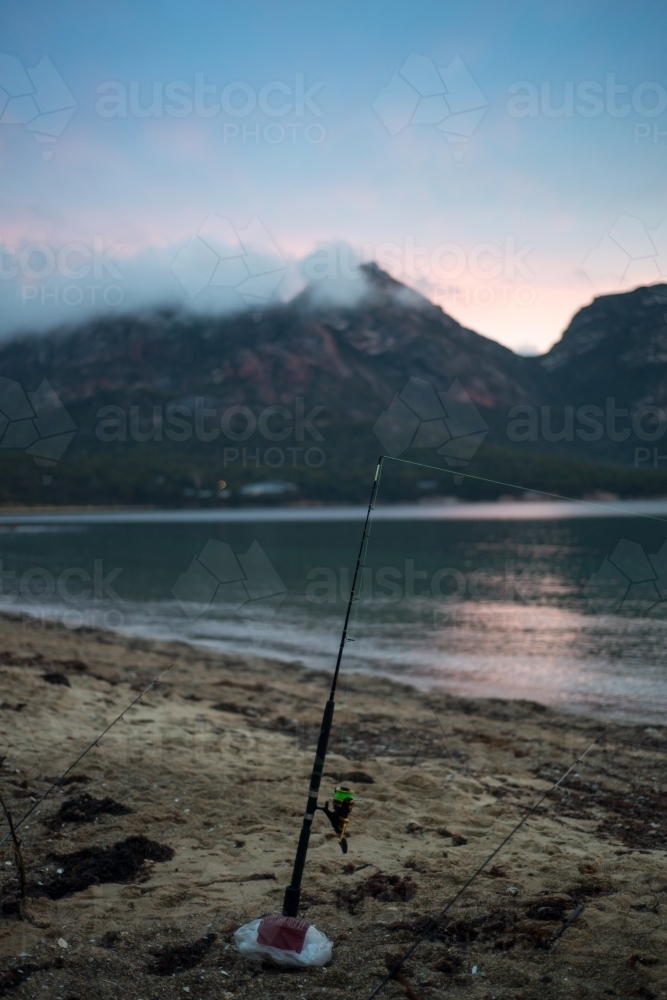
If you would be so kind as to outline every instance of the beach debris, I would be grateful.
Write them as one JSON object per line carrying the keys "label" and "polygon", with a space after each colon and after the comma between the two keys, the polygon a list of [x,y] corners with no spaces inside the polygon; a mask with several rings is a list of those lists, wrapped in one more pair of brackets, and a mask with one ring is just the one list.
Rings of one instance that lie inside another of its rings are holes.
{"label": "beach debris", "polygon": [[410,900],[416,893],[417,887],[413,879],[409,876],[402,877],[381,872],[377,872],[350,889],[336,889],[337,902],[339,907],[346,907],[350,913],[354,915],[365,898],[373,898],[380,902],[402,902]]}
{"label": "beach debris", "polygon": [[646,957],[635,953],[627,960],[633,969],[637,964],[645,966],[652,966],[659,963],[659,959],[654,957]]}
{"label": "beach debris", "polygon": [[94,821],[99,815],[106,814],[120,816],[131,814],[132,810],[109,797],[98,799],[87,793],[65,800],[55,814],[47,818],[43,822],[52,829],[58,829],[65,823],[86,823]]}
{"label": "beach debris", "polygon": [[241,706],[236,703],[227,701],[222,701],[210,705],[212,710],[234,714],[247,714],[250,706]]}
{"label": "beach debris", "polygon": [[31,975],[35,972],[39,971],[39,967],[23,963],[21,967],[9,969],[0,973],[0,994],[7,993],[20,985]]}
{"label": "beach debris", "polygon": [[59,783],[60,788],[71,784],[82,783],[88,783],[93,780],[93,779],[86,775],[70,775],[67,777],[59,780],[57,777],[52,777],[44,776],[42,780],[54,783]]}
{"label": "beach debris", "polygon": [[[667,793],[650,781],[650,770],[647,774],[648,780],[641,780],[640,776],[635,776],[628,787],[621,788],[603,784],[600,780],[591,782],[576,774],[569,782],[567,790],[557,789],[554,796],[560,799],[560,811],[563,816],[597,822],[597,834],[613,840],[617,840],[627,847],[635,849],[667,849]],[[550,772],[544,767],[534,771],[535,776],[548,780]]]}
{"label": "beach debris", "polygon": [[553,933],[550,940],[549,945],[553,948],[558,939],[571,924],[580,916],[584,909],[584,904],[579,904],[575,909],[564,918],[561,927],[557,928]]}
{"label": "beach debris", "polygon": [[286,967],[323,966],[331,961],[333,944],[326,936],[313,925],[301,919],[274,913],[264,918],[253,921],[238,928],[234,934],[235,944],[242,955],[253,960],[270,962],[275,965]]}
{"label": "beach debris", "polygon": [[50,672],[45,674],[44,674],[42,679],[46,682],[54,685],[71,686],[68,678],[65,674],[58,672]]}
{"label": "beach debris", "polygon": [[[499,909],[467,919],[463,918],[454,918],[442,923],[434,923],[433,918],[427,915],[419,918],[410,925],[398,923],[391,928],[410,928],[414,934],[423,937],[425,933],[430,941],[440,941],[451,946],[466,947],[475,942],[488,946],[497,951],[507,951],[522,942],[543,949],[549,949],[583,911],[583,904],[575,905],[575,900],[567,894],[554,895],[546,893],[511,909]],[[461,966],[459,960],[455,962],[451,950],[441,964],[433,967],[450,974]]]}
{"label": "beach debris", "polygon": [[409,970],[401,965],[401,955],[385,954],[385,965],[392,979],[401,987],[403,991],[410,1000],[420,1000],[407,977]]}
{"label": "beach debris", "polygon": [[453,975],[459,972],[463,963],[461,957],[452,951],[448,951],[446,955],[433,964],[432,968],[436,971],[444,973],[448,975]]}
{"label": "beach debris", "polygon": [[[1,795],[0,797],[0,805],[5,815],[8,825],[13,844],[16,862],[19,873],[21,901],[22,906],[24,906],[27,893],[26,874],[26,870],[21,846],[21,842],[18,836],[12,816]],[[11,865],[11,861],[5,863]]]}
{"label": "beach debris", "polygon": [[152,953],[156,960],[149,968],[150,972],[157,975],[171,975],[189,970],[199,965],[210,950],[217,937],[216,933],[210,933],[203,937],[190,943],[162,949]]}
{"label": "beach debris", "polygon": [[29,893],[56,900],[72,893],[83,891],[92,885],[114,883],[125,883],[133,881],[146,881],[150,874],[143,868],[146,861],[165,862],[175,857],[172,848],[149,839],[142,835],[129,837],[109,847],[91,847],[69,854],[61,855],[53,854],[48,859],[61,863],[62,869],[50,880],[43,883],[36,892],[35,888]]}
{"label": "beach debris", "polygon": [[65,950],[69,948],[68,942],[62,937],[58,939],[58,945],[61,949],[65,949]]}
{"label": "beach debris", "polygon": [[482,876],[490,878],[507,878],[508,876],[506,871],[498,865],[495,865],[487,871],[482,872]]}
{"label": "beach debris", "polygon": [[375,784],[373,777],[366,772],[357,770],[343,774],[340,779],[343,781],[355,784]]}

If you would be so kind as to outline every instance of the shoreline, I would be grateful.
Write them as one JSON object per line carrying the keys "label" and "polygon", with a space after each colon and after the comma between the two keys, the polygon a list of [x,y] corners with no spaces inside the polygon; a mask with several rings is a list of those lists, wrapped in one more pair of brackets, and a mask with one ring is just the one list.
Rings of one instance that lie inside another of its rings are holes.
{"label": "shoreline", "polygon": [[[96,507],[48,508],[0,508],[0,525],[40,523],[151,523],[291,521],[363,521],[367,512],[366,504],[335,504],[258,507],[252,506],[221,508]],[[647,517],[667,520],[667,498],[607,501],[567,499],[540,499],[454,502],[377,503],[373,520],[528,520],[609,517]]]}
{"label": "shoreline", "polygon": [[[540,691],[519,691],[515,693],[496,689],[480,692],[481,682],[473,677],[468,681],[454,680],[445,674],[439,678],[432,674],[401,675],[388,669],[383,670],[357,663],[349,665],[349,655],[343,663],[343,674],[385,680],[425,696],[442,694],[446,696],[476,701],[500,700],[508,703],[527,702],[551,709],[569,718],[583,718],[602,726],[661,726],[665,717],[659,703],[653,701],[649,712],[640,700],[629,710],[625,699],[622,707],[619,698],[592,704],[590,700],[572,698],[569,702],[539,698]],[[35,609],[24,606],[0,611],[0,616],[16,617],[38,629],[42,627],[61,629],[65,635],[85,634],[93,630],[116,635],[123,641],[137,641],[152,644],[181,644],[209,655],[237,658],[263,658],[279,667],[286,665],[329,676],[335,660],[335,643],[331,650],[328,663],[308,662],[309,653],[299,657],[277,648],[266,650],[249,649],[230,640],[194,639],[175,634],[160,634],[159,627],[138,623],[124,623],[116,627],[97,621],[90,624],[72,625],[67,623],[57,607]],[[550,692],[542,688],[543,695]]]}
{"label": "shoreline", "polygon": [[[32,970],[11,995],[28,998],[47,985],[51,995],[86,995],[92,983],[102,1000],[156,996],[167,983],[200,997],[291,997],[322,989],[332,998],[368,995],[384,968],[384,952],[401,953],[415,940],[421,918],[440,909],[523,816],[585,750],[589,753],[564,788],[552,793],[454,907],[452,926],[417,950],[406,974],[421,1000],[451,996],[513,998],[518,995],[598,997],[607,987],[625,995],[659,996],[664,987],[665,921],[655,903],[667,880],[667,808],[665,800],[667,728],[614,724],[615,737],[644,748],[600,740],[600,721],[529,703],[425,693],[384,678],[352,674],[342,680],[321,798],[344,778],[357,792],[348,854],[343,856],[323,817],[317,818],[304,877],[302,914],[335,941],[332,967],[281,974],[249,963],[231,945],[234,927],[279,907],[291,867],[328,680],[326,674],[258,657],[222,655],[180,642],[156,642],[93,629],[66,634],[55,625],[33,630],[22,616],[0,615],[1,792],[17,818],[135,696],[173,661],[169,674],[81,761],[68,784],[20,829],[28,871],[30,924],[7,915],[0,918],[0,974],[28,963]],[[48,856],[103,848],[140,834],[168,850],[123,881],[94,883],[58,897],[59,878]],[[155,952],[204,940],[217,935],[193,966],[164,981],[151,972]],[[98,803],[110,799],[127,810],[74,821],[69,803],[85,794]],[[579,904],[585,908],[552,949],[545,944]],[[2,901],[10,897],[16,882],[2,855]]]}

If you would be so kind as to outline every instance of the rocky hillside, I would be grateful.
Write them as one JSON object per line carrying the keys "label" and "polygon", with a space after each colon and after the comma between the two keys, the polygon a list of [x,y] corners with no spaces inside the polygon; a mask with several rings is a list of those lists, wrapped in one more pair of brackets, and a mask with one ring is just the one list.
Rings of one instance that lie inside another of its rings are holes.
{"label": "rocky hillside", "polygon": [[207,318],[164,311],[141,316],[109,317],[70,330],[62,329],[45,336],[21,336],[0,348],[0,373],[30,388],[46,377],[67,405],[97,398],[138,396],[177,399],[206,394],[225,405],[240,403],[250,406],[290,403],[297,395],[325,408],[330,419],[372,423],[412,375],[423,378],[446,390],[457,377],[478,406],[499,412],[534,395],[533,380],[525,360],[493,341],[466,329],[432,303],[394,280],[374,265],[364,266],[367,294],[354,308],[318,304],[308,289],[288,304],[269,309],[257,323],[249,313],[228,317]]}
{"label": "rocky hillside", "polygon": [[[464,327],[433,304],[371,264],[363,266],[363,294],[352,304],[331,304],[312,285],[289,303],[266,310],[262,315],[202,316],[164,310],[139,315],[107,316],[74,328],[17,337],[0,346],[0,376],[18,382],[31,399],[45,378],[53,386],[78,429],[48,496],[56,502],[178,502],[183,496],[212,497],[220,479],[231,483],[234,496],[248,480],[291,480],[303,497],[348,499],[362,495],[379,450],[384,450],[373,431],[396,397],[413,378],[443,394],[462,386],[478,413],[468,430],[444,430],[439,419],[401,446],[405,457],[443,463],[436,451],[439,442],[475,430],[474,473],[563,493],[612,488],[626,496],[667,491],[667,476],[654,461],[653,447],[660,447],[667,422],[658,409],[667,409],[667,285],[599,298],[576,314],[559,344],[541,358],[525,358]],[[31,496],[35,469],[28,455],[5,449],[0,440],[0,501]],[[277,437],[263,431],[259,415],[273,405],[289,409],[292,429]],[[249,450],[277,444],[271,462],[253,466],[224,449],[241,440]],[[183,437],[157,427],[176,403],[186,408],[192,429]],[[122,411],[126,435],[100,435],[100,410],[111,405]],[[322,447],[321,466],[304,465],[304,448],[298,460],[277,453],[296,441]],[[256,426],[245,435],[243,421],[224,425],[230,407],[247,407]],[[600,419],[592,436],[580,408],[598,407]],[[312,416],[310,438],[296,435],[297,414]],[[609,398],[616,409],[628,411],[610,427],[604,421]],[[650,484],[635,473],[638,446]],[[639,434],[631,426],[633,413],[645,406]],[[511,431],[518,411],[524,419],[523,432]],[[617,474],[601,473],[599,463],[617,466]],[[580,463],[597,462],[598,472],[582,471]],[[400,403],[397,409],[419,424],[418,418]]]}
{"label": "rocky hillside", "polygon": [[577,404],[604,402],[604,396],[614,396],[632,409],[652,403],[667,410],[667,284],[638,288],[630,292],[599,297],[576,314],[560,340],[549,353],[533,362],[540,372],[537,380],[545,395]]}

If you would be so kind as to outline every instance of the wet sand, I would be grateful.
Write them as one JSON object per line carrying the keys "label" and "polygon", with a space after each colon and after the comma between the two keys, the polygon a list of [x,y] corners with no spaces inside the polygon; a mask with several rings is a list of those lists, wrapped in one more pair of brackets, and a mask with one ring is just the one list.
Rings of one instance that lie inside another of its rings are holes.
{"label": "wet sand", "polygon": [[[363,1000],[386,972],[385,957],[402,953],[520,819],[588,747],[588,754],[558,791],[552,793],[452,908],[438,930],[406,964],[406,980],[419,1000],[435,998],[667,997],[667,752],[667,729],[604,724],[529,703],[454,698],[356,674],[343,677],[321,797],[324,801],[343,778],[357,793],[345,858],[323,814],[316,819],[303,885],[302,912],[336,943],[329,969],[280,972],[246,961],[234,949],[231,933],[242,922],[279,909],[290,874],[328,679],[325,675],[259,658],[243,660],[176,643],[150,642],[92,630],[74,632],[10,615],[0,619],[0,792],[16,820],[155,676],[174,664],[158,685],[109,732],[19,830],[27,869],[28,899],[21,907],[14,853],[8,841],[0,852],[3,915],[0,919],[0,996],[148,1000],[165,997],[357,997]],[[405,986],[392,982],[383,995],[405,997]]]}

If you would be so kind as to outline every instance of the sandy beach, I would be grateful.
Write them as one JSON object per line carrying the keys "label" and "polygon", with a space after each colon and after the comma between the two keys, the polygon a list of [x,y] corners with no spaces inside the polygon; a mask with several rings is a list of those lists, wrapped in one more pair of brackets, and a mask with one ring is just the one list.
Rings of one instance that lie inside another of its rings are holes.
{"label": "sandy beach", "polygon": [[563,786],[552,792],[450,910],[438,929],[407,962],[404,982],[387,984],[386,996],[482,998],[667,997],[667,752],[667,728],[613,725],[524,702],[460,699],[358,675],[343,677],[320,801],[343,779],[357,793],[345,858],[322,813],[317,817],[303,885],[302,914],[334,941],[333,959],[327,970],[280,971],[240,957],[231,938],[237,925],[279,909],[291,869],[328,678],[298,666],[226,656],[182,644],[151,642],[93,630],[70,631],[16,616],[0,617],[0,793],[17,822],[97,735],[161,672],[169,672],[98,744],[19,829],[26,866],[27,900],[22,904],[16,861],[10,840],[1,850],[0,995],[61,1000],[155,1000],[168,997],[365,998],[386,973],[386,957],[402,954],[535,802],[588,750]]}

